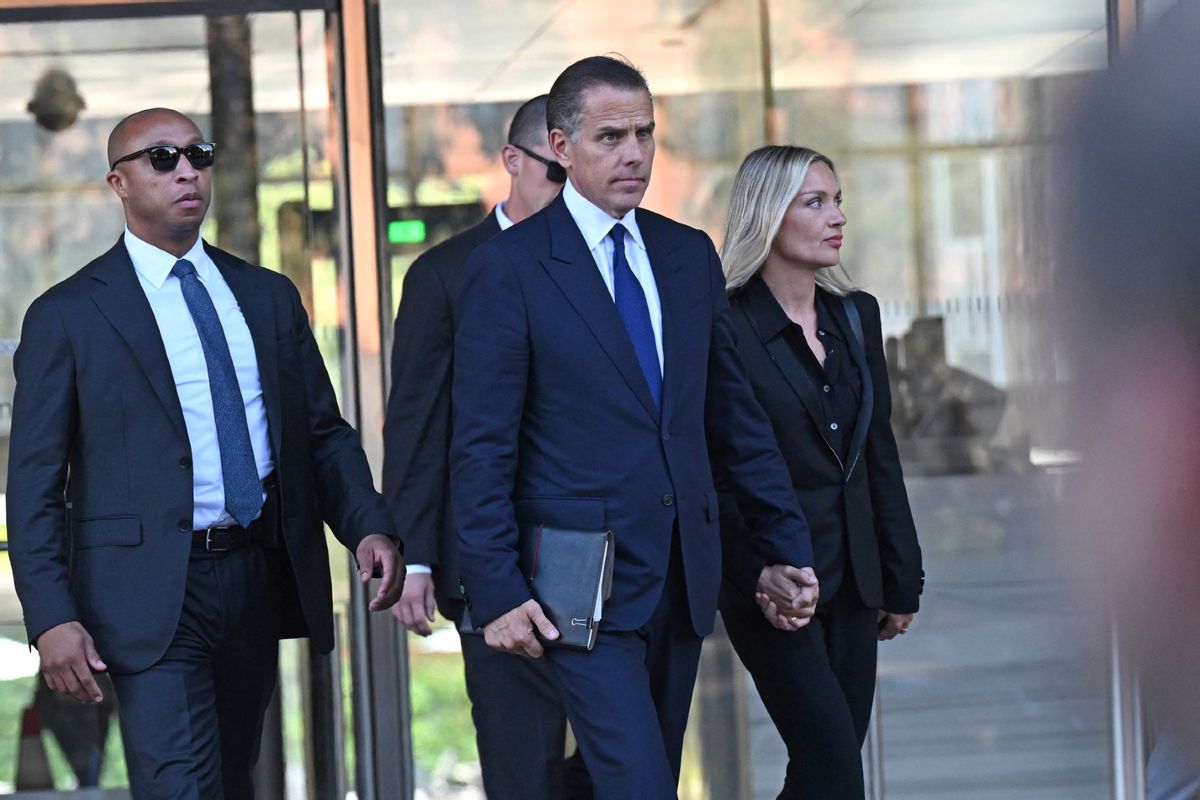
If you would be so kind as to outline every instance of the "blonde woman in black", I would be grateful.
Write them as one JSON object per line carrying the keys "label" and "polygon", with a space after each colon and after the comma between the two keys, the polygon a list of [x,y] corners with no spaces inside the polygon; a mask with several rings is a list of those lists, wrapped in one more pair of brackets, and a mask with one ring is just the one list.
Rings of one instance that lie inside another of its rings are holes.
{"label": "blonde woman in black", "polygon": [[789,762],[781,798],[855,798],[864,794],[860,752],[869,723],[875,683],[877,641],[906,633],[917,611],[922,582],[921,557],[890,420],[891,398],[883,350],[879,307],[875,297],[854,289],[838,264],[846,222],[837,172],[831,159],[805,147],[769,146],[752,152],[742,164],[733,184],[722,257],[741,357],[759,401],[770,418],[811,531],[822,598],[811,624],[795,632],[776,629],[748,599],[761,566],[746,541],[736,503],[722,495],[722,525],[725,565],[721,608],[727,632],[788,748]]}

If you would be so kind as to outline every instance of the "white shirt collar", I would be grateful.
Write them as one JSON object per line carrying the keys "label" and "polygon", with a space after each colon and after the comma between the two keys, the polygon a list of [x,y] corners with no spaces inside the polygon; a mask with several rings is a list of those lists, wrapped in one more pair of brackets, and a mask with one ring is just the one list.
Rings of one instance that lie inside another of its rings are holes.
{"label": "white shirt collar", "polygon": [[627,241],[632,240],[640,249],[645,250],[645,245],[636,222],[635,209],[631,209],[620,220],[616,220],[577,191],[572,182],[568,179],[562,194],[568,210],[582,234],[589,251],[594,250],[608,235],[615,223],[620,222],[628,232]]}
{"label": "white shirt collar", "polygon": [[501,201],[496,207],[495,211],[495,215],[501,231],[506,230],[515,224],[507,215],[504,210],[505,201]]}
{"label": "white shirt collar", "polygon": [[[130,231],[127,225],[124,234],[124,242],[134,267],[139,274],[156,289],[160,290],[179,258],[161,249],[142,240]],[[201,280],[207,277],[208,258],[203,246],[202,238],[197,236],[196,243],[181,257],[193,263]]]}

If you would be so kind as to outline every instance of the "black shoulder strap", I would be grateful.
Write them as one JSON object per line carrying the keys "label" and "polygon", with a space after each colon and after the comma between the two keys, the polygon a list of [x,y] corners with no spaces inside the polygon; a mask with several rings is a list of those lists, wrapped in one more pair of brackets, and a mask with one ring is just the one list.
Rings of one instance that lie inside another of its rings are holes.
{"label": "black shoulder strap", "polygon": [[854,335],[860,347],[865,351],[865,337],[863,331],[861,320],[857,307],[848,295],[841,298],[843,306],[849,320]]}
{"label": "black shoulder strap", "polygon": [[859,364],[863,395],[860,411],[851,445],[850,461],[846,473],[847,481],[852,472],[865,445],[868,430],[873,413],[874,388],[866,351],[866,346],[860,313],[854,301],[848,295],[841,297],[843,307],[848,319],[855,339],[858,346],[855,359]]}

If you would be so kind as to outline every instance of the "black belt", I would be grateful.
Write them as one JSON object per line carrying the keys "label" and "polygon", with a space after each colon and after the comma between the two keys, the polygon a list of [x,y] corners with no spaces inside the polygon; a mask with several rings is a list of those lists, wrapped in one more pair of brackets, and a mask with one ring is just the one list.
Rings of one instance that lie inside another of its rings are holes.
{"label": "black belt", "polygon": [[254,544],[264,544],[267,540],[261,517],[253,521],[248,527],[236,526],[214,527],[192,531],[192,543],[193,549],[204,550],[211,552],[222,552],[236,549]]}

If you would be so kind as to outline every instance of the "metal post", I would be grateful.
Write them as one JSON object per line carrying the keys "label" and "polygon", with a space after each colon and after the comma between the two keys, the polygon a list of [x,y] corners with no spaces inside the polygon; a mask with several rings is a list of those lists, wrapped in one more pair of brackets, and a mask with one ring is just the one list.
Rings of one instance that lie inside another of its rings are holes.
{"label": "metal post", "polygon": [[[330,107],[341,108],[343,137],[338,174],[337,200],[343,240],[341,280],[348,300],[345,405],[360,434],[364,450],[376,476],[382,464],[382,424],[385,402],[382,333],[392,309],[382,306],[380,290],[383,241],[380,222],[385,208],[381,51],[378,0],[342,0],[336,22],[329,31],[339,54],[340,72],[331,84],[340,95]],[[407,663],[404,657],[403,639],[389,614],[369,615],[366,599],[374,593],[365,589],[350,558],[350,624],[357,763],[357,792],[360,800],[403,800],[413,795],[411,744],[408,729]]]}
{"label": "metal post", "polygon": [[877,675],[874,696],[871,723],[868,729],[864,755],[864,769],[867,779],[867,800],[884,800],[884,773],[882,723],[880,695],[881,684]]}
{"label": "metal post", "polygon": [[1142,714],[1140,692],[1135,667],[1127,659],[1122,647],[1117,620],[1110,621],[1111,706],[1112,726],[1113,795],[1116,800],[1145,800],[1145,781]]}

